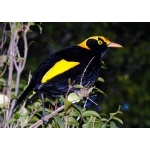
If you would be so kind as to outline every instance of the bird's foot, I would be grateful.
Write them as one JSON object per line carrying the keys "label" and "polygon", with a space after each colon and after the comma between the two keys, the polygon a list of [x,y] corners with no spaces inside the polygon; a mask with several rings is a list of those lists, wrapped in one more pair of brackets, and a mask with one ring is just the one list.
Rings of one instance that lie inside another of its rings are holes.
{"label": "bird's foot", "polygon": [[43,122],[43,124],[47,124],[48,121],[45,119],[46,114],[47,113],[43,114],[41,119]]}

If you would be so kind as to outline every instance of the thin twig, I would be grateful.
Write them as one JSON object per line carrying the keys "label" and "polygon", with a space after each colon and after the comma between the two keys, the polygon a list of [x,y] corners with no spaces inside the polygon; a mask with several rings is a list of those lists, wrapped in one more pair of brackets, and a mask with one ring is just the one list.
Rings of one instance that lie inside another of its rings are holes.
{"label": "thin twig", "polygon": [[6,65],[3,71],[0,75],[0,77],[3,76],[7,68],[7,65]]}
{"label": "thin twig", "polygon": [[92,58],[89,62],[85,68],[83,73],[81,77],[80,84],[81,85],[82,85],[82,81],[86,71],[88,67],[92,61],[95,57],[92,57]]}
{"label": "thin twig", "polygon": [[36,112],[36,110],[35,110],[33,111],[32,111],[30,115],[28,120],[27,120],[26,124],[21,127],[24,128],[29,122],[32,118]]}
{"label": "thin twig", "polygon": [[51,118],[58,114],[58,112],[62,111],[63,110],[65,106],[64,105],[58,108],[58,109],[54,111],[50,114],[45,116],[43,119],[42,121],[42,119],[37,121],[37,122],[30,126],[29,128],[36,128],[40,126],[42,123],[43,125],[43,120],[47,121],[46,122]]}
{"label": "thin twig", "polygon": [[0,45],[0,48],[1,50],[6,42],[6,23],[4,23],[3,32],[2,31],[2,36],[1,40],[2,38],[1,42],[2,41]]}
{"label": "thin twig", "polygon": [[68,96],[70,91],[73,89],[73,84],[75,83],[75,79],[71,84],[71,86],[70,84],[65,97],[67,99]]}
{"label": "thin twig", "polygon": [[110,118],[103,124],[102,128],[104,128],[108,122],[112,119],[111,115]]}
{"label": "thin twig", "polygon": [[65,128],[67,128],[68,124],[68,116],[65,116]]}
{"label": "thin twig", "polygon": [[94,116],[93,121],[93,129],[95,126],[96,116],[95,118]]}

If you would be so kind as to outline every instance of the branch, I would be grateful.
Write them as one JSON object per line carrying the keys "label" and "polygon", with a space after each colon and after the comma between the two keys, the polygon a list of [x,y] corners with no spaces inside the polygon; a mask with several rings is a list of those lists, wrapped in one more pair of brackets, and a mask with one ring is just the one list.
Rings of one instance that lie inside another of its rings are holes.
{"label": "branch", "polygon": [[[24,50],[23,63],[21,60],[17,66],[17,62],[15,61],[18,61],[14,59],[14,64],[17,71],[16,83],[15,90],[15,96],[17,96],[19,88],[20,77],[23,70],[25,66],[28,52],[28,46],[27,37],[27,33],[29,30],[30,24],[29,22],[26,26],[25,24],[25,28],[23,34],[24,46]],[[18,55],[20,59],[20,54],[18,49],[16,49],[16,51],[18,54]]]}
{"label": "branch", "polygon": [[10,106],[9,110],[6,111],[6,119],[4,119],[4,120],[0,125],[0,129],[2,127],[6,128],[7,126],[6,122],[12,117],[13,113],[13,109],[15,105],[16,101],[16,99],[13,99],[11,104],[11,108]]}
{"label": "branch", "polygon": [[51,118],[58,114],[58,112],[62,111],[63,110],[65,106],[64,105],[58,108],[58,109],[54,111],[50,114],[45,116],[43,119],[42,121],[42,119],[37,121],[37,122],[30,126],[29,128],[36,128],[40,126],[42,123],[43,125],[43,120],[47,121],[46,122]]}
{"label": "branch", "polygon": [[16,99],[13,99],[11,105],[10,110],[9,108],[8,116],[7,120],[8,120],[12,117],[13,113],[13,109],[16,103]]}
{"label": "branch", "polygon": [[29,22],[26,26],[26,27],[23,34],[24,46],[24,60],[21,68],[21,72],[22,72],[25,66],[27,57],[28,49],[27,35],[27,31],[28,32],[30,27],[30,23]]}
{"label": "branch", "polygon": [[82,85],[82,81],[86,71],[87,71],[87,69],[92,61],[95,57],[92,57],[92,58],[87,65],[86,68],[85,68],[80,81],[80,85]]}
{"label": "branch", "polygon": [[9,98],[10,99],[11,95],[10,97],[11,93],[12,81],[12,76],[14,68],[13,63],[13,57],[12,59],[13,54],[14,42],[13,43],[14,40],[12,35],[11,34],[11,39],[8,50],[8,55],[9,63],[8,70],[8,74],[7,89],[7,95]]}

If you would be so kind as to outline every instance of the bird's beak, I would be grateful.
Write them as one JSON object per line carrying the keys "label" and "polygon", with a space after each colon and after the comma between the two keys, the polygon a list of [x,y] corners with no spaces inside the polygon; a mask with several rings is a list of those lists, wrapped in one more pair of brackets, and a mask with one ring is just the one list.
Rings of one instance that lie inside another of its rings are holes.
{"label": "bird's beak", "polygon": [[107,47],[116,48],[123,48],[123,46],[119,44],[112,42],[108,44]]}

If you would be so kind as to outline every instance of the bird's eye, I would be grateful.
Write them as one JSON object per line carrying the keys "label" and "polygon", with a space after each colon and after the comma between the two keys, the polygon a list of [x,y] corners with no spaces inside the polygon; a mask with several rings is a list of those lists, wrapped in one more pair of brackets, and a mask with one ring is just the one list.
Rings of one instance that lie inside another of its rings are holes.
{"label": "bird's eye", "polygon": [[102,45],[103,42],[100,40],[98,40],[98,44],[101,45]]}

